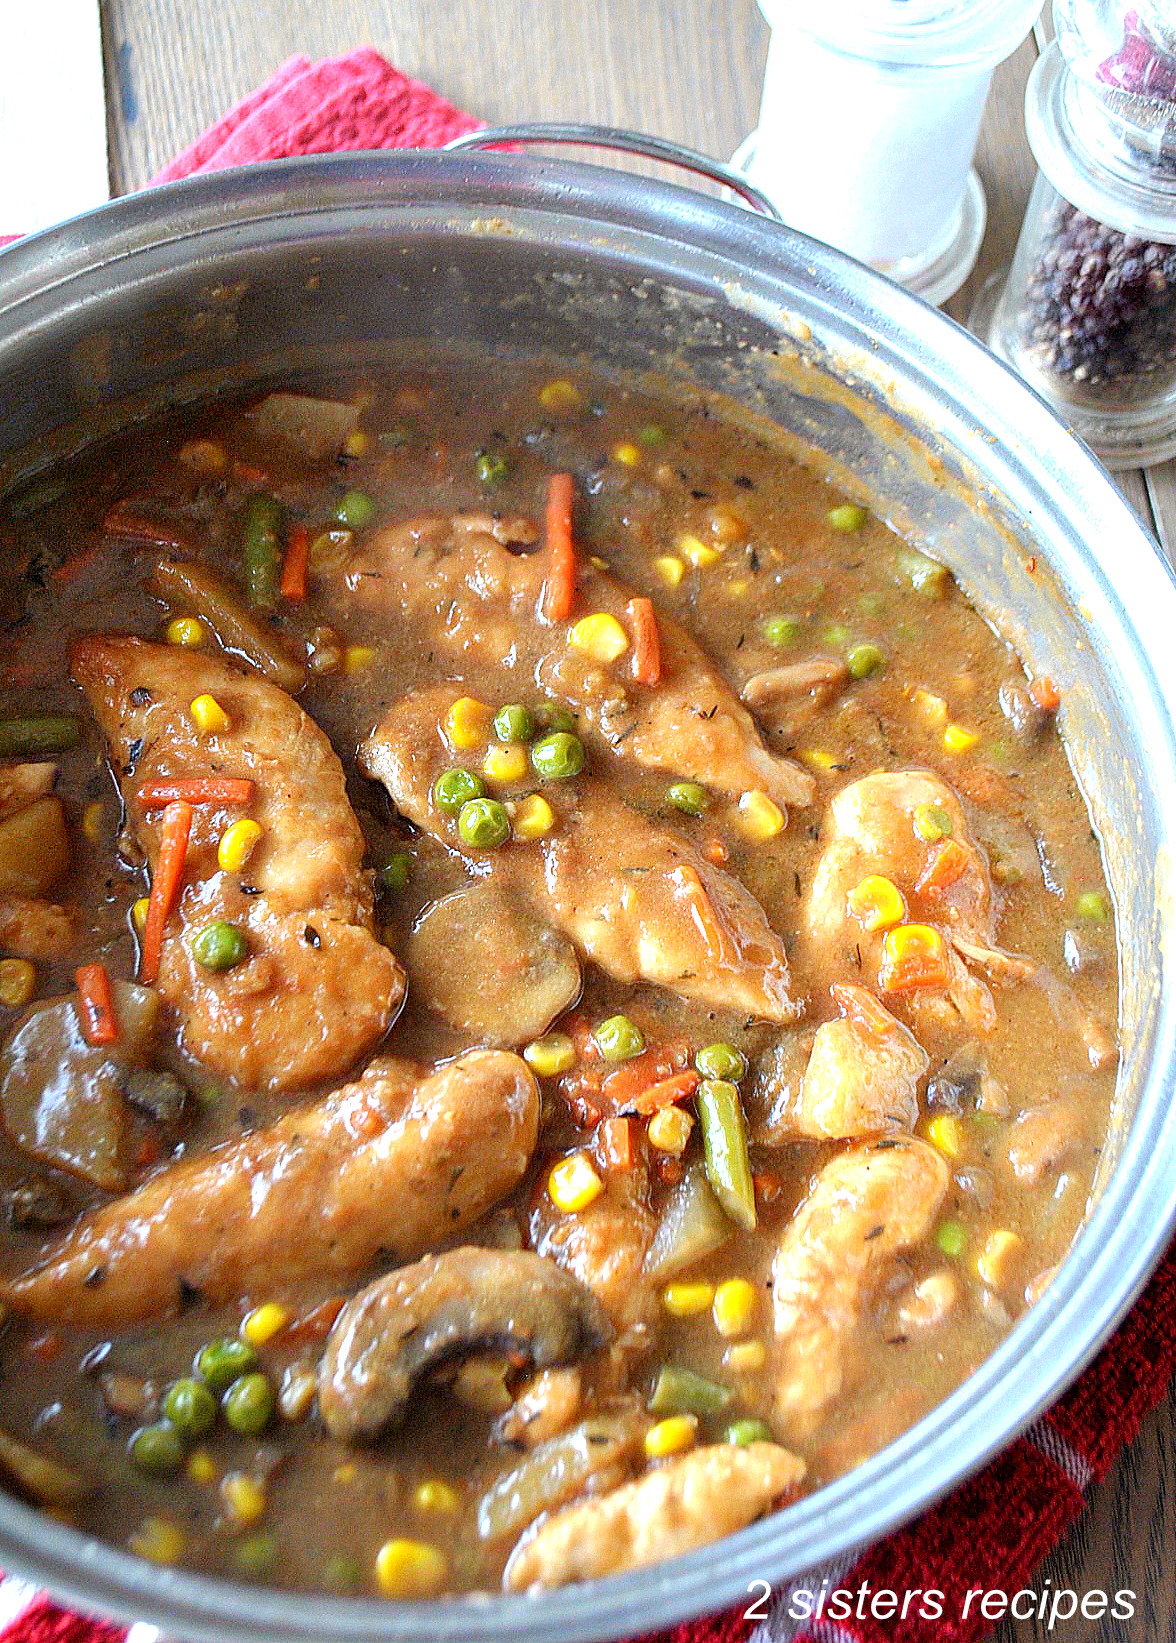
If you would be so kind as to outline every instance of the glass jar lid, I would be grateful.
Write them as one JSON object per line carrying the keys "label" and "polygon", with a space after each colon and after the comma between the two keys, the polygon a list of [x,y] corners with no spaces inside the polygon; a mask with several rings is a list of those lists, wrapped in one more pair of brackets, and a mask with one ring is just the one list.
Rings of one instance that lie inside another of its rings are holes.
{"label": "glass jar lid", "polygon": [[923,67],[994,66],[1015,49],[1037,17],[1043,0],[839,0],[834,4],[815,8],[808,0],[760,0],[761,8],[772,29],[795,29],[846,55],[892,65]]}

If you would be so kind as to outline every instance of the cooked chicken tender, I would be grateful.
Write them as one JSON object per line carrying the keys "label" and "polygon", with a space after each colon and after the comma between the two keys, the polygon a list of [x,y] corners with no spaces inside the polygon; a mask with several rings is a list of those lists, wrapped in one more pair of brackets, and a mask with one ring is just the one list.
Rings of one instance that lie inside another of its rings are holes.
{"label": "cooked chicken tender", "polygon": [[708,863],[681,835],[650,822],[592,779],[548,791],[557,822],[543,838],[513,841],[496,852],[468,849],[461,843],[454,818],[439,811],[432,797],[434,779],[452,762],[440,728],[460,688],[451,686],[420,692],[393,706],[358,753],[361,769],[384,784],[402,814],[455,852],[465,855],[479,876],[525,903],[574,943],[581,953],[620,981],[647,981],[708,1005],[783,1024],[800,1014],[789,992],[789,968],[783,944],[754,898],[737,879]]}
{"label": "cooked chicken tender", "polygon": [[929,1057],[911,1033],[894,1018],[883,1036],[849,1017],[827,1021],[818,1028],[792,1113],[782,1113],[783,1128],[814,1139],[852,1139],[896,1129],[912,1130],[918,1116],[918,1082],[929,1068]]}
{"label": "cooked chicken tender", "polygon": [[653,1342],[657,1316],[656,1289],[644,1272],[644,1264],[658,1222],[649,1205],[648,1179],[643,1165],[627,1172],[608,1172],[605,1191],[580,1212],[565,1215],[554,1208],[547,1194],[538,1196],[531,1217],[531,1240],[537,1252],[551,1258],[588,1288],[604,1308],[616,1332],[618,1347],[623,1351],[644,1349]]}
{"label": "cooked chicken tender", "polygon": [[213,1303],[264,1293],[300,1280],[352,1281],[382,1252],[406,1261],[457,1234],[519,1183],[537,1139],[539,1103],[536,1081],[521,1059],[503,1052],[473,1051],[429,1074],[410,1063],[388,1060],[315,1105],[287,1113],[270,1127],[158,1172],[137,1191],[87,1214],[36,1268],[0,1288],[0,1295],[18,1315],[107,1330],[175,1311],[194,1290]]}
{"label": "cooked chicken tender", "polygon": [[600,748],[645,768],[672,773],[732,795],[760,788],[785,807],[810,804],[815,784],[803,768],[765,750],[750,714],[695,640],[663,613],[658,616],[662,676],[655,690],[633,685],[629,651],[607,664],[596,661],[568,641],[575,620],[590,614],[610,614],[629,632],[628,603],[634,592],[584,559],[580,566],[573,621],[551,625],[539,616],[547,565],[546,553],[514,554],[491,533],[483,516],[417,515],[371,537],[353,554],[345,578],[355,603],[380,619],[382,633],[395,632],[405,620],[427,628],[438,668],[447,668],[475,691],[501,695],[504,668],[516,670],[526,694],[536,681],[579,713]]}
{"label": "cooked chicken tender", "polygon": [[803,1479],[806,1465],[798,1456],[772,1443],[754,1442],[746,1446],[719,1444],[696,1449],[602,1496],[566,1507],[527,1533],[512,1554],[503,1577],[506,1589],[517,1591],[601,1578],[679,1556],[708,1544],[751,1523]]}
{"label": "cooked chicken tender", "polygon": [[[344,1072],[385,1034],[404,996],[404,975],[394,956],[374,937],[371,877],[363,868],[364,841],[347,797],[342,767],[325,735],[285,691],[201,652],[122,637],[79,640],[71,655],[73,678],[81,685],[111,746],[131,824],[154,872],[159,852],[162,805],[147,806],[140,797],[144,784],[215,777],[249,778],[254,794],[246,808],[213,803],[196,805],[181,900],[164,936],[158,986],[183,1021],[183,1046],[209,1069],[250,1089],[295,1090]],[[214,921],[231,922],[248,938],[246,961],[220,973],[201,966],[191,949],[194,936]],[[229,825],[247,814],[262,830],[244,869],[220,870],[217,845]],[[190,705],[208,695],[228,718],[228,728],[201,730]]]}
{"label": "cooked chicken tender", "polygon": [[840,1153],[825,1165],[783,1233],[773,1264],[774,1328],[780,1346],[774,1398],[774,1418],[778,1431],[790,1441],[802,1443],[813,1435],[830,1405],[856,1382],[865,1365],[865,1314],[897,1255],[919,1243],[929,1231],[951,1180],[948,1166],[940,1153],[915,1138],[887,1138]]}

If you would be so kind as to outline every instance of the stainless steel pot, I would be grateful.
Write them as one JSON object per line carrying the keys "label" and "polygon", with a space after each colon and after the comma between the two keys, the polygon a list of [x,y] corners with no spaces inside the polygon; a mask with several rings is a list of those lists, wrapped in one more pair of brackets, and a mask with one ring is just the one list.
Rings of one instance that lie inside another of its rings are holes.
{"label": "stainless steel pot", "polygon": [[1064,733],[1103,841],[1122,934],[1122,1071],[1117,1124],[1098,1200],[1070,1257],[1039,1303],[970,1380],[912,1431],[848,1477],[711,1549],[616,1581],[529,1598],[488,1598],[402,1606],[249,1589],[143,1563],[7,1499],[0,1500],[0,1563],[87,1609],[153,1622],[191,1640],[504,1640],[527,1643],[624,1637],[735,1602],[760,1580],[776,1583],[886,1533],[979,1465],[1060,1392],[1120,1319],[1164,1245],[1176,1210],[1176,1007],[1172,865],[1176,833],[1176,742],[1167,704],[1176,699],[1176,595],[1168,568],[1110,480],[1040,400],[955,325],[860,266],[765,220],[668,185],[532,158],[415,153],[316,159],[249,169],[132,197],[0,254],[0,484],[13,483],[84,436],[160,407],[347,351],[377,353],[391,342],[484,351],[539,351],[712,387],[816,449],[952,566],[975,601],[1034,663],[1065,682]]}

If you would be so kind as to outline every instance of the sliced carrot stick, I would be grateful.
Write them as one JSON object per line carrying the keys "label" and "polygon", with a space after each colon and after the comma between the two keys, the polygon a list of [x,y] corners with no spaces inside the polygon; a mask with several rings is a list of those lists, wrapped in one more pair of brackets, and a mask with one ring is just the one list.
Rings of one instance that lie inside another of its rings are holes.
{"label": "sliced carrot stick", "polygon": [[886,1040],[897,1026],[896,1021],[867,988],[854,983],[833,983],[830,991],[841,1015],[866,1031],[879,1040]]}
{"label": "sliced carrot stick", "polygon": [[305,527],[296,526],[290,529],[288,545],[280,580],[280,592],[282,597],[292,602],[303,602],[307,597],[310,533]]}
{"label": "sliced carrot stick", "polygon": [[661,676],[661,656],[660,637],[655,613],[651,600],[645,597],[636,597],[628,602],[627,608],[634,634],[632,673],[635,682],[650,686],[659,684]]}
{"label": "sliced carrot stick", "polygon": [[218,804],[233,806],[246,806],[253,800],[255,783],[250,778],[193,778],[145,783],[138,790],[138,801],[147,809],[163,808],[179,800],[190,805]]}
{"label": "sliced carrot stick", "polygon": [[964,875],[972,860],[971,852],[955,839],[948,838],[941,841],[917,880],[915,888],[918,894],[936,900]]}
{"label": "sliced carrot stick", "polygon": [[627,1172],[633,1169],[636,1163],[632,1121],[627,1116],[605,1118],[598,1127],[601,1160],[607,1167],[622,1172]]}
{"label": "sliced carrot stick", "polygon": [[571,473],[552,474],[549,484],[545,522],[548,553],[548,570],[543,592],[543,614],[550,622],[562,622],[569,618],[573,607],[576,573],[575,553],[572,532],[572,510],[574,495],[574,482]]}
{"label": "sliced carrot stick", "polygon": [[654,1083],[638,1094],[633,1103],[636,1111],[648,1117],[664,1107],[685,1099],[692,1095],[701,1081],[700,1074],[692,1068]]}
{"label": "sliced carrot stick", "polygon": [[182,528],[174,524],[165,524],[128,510],[130,505],[120,501],[110,508],[102,519],[101,528],[105,535],[179,552],[191,551],[193,546],[191,538]]}
{"label": "sliced carrot stick", "polygon": [[1042,676],[1029,684],[1028,694],[1038,708],[1047,713],[1055,713],[1059,707],[1061,699],[1057,683],[1049,676]]}
{"label": "sliced carrot stick", "polygon": [[119,1028],[108,971],[102,963],[96,962],[77,968],[76,978],[84,1037],[91,1046],[113,1045],[119,1038]]}
{"label": "sliced carrot stick", "polygon": [[178,901],[193,816],[192,804],[181,800],[168,803],[162,819],[160,848],[156,868],[153,874],[148,909],[142,938],[139,979],[143,985],[152,985],[158,978],[163,936],[167,920]]}

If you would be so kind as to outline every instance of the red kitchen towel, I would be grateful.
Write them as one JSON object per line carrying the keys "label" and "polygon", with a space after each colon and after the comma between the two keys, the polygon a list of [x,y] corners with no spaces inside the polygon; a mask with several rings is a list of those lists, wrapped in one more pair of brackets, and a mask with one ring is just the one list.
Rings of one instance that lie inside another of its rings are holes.
{"label": "red kitchen towel", "polygon": [[[1067,1620],[1112,1618],[1126,1631],[1145,1594],[1072,1591],[1032,1583],[1033,1570],[1082,1512],[1086,1488],[1105,1477],[1121,1448],[1133,1439],[1142,1418],[1163,1400],[1176,1369],[1176,1248],[1174,1244],[1139,1302],[1103,1352],[1051,1410],[997,1459],[921,1518],[867,1550],[763,1598],[758,1585],[735,1610],[673,1628],[643,1643],[784,1643],[795,1638],[817,1643],[977,1643],[1009,1611],[1051,1634]],[[151,180],[159,182],[264,159],[337,150],[438,145],[480,124],[419,82],[407,78],[369,48],[317,63],[297,55]],[[71,1614],[15,1579],[0,1582],[0,1643],[124,1643],[124,1629]],[[127,1643],[154,1643],[153,1627],[133,1626]]]}

